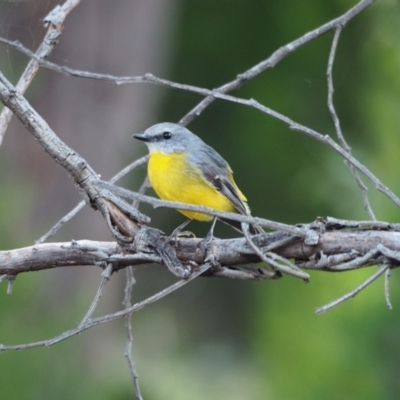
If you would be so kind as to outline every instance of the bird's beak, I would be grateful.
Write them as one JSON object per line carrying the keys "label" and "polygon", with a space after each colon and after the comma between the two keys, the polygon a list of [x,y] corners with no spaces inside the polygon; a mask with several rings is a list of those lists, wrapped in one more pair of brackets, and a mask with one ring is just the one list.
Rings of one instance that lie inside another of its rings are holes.
{"label": "bird's beak", "polygon": [[142,133],[137,133],[139,134],[134,134],[133,137],[137,139],[142,141],[147,142],[149,141],[149,138]]}

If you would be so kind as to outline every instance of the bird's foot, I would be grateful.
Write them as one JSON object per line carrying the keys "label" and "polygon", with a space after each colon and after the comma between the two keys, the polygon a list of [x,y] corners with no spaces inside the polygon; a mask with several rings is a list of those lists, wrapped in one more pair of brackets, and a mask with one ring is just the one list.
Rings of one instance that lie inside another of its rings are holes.
{"label": "bird's foot", "polygon": [[187,220],[176,228],[174,230],[171,234],[166,240],[166,243],[169,243],[171,241],[176,241],[178,237],[183,236],[191,236],[195,237],[195,236],[192,232],[188,231],[183,231],[182,233],[182,229],[186,227],[186,226],[193,220],[189,219]]}
{"label": "bird's foot", "polygon": [[210,231],[207,234],[205,238],[198,243],[197,247],[200,249],[203,254],[208,254],[210,249],[210,245],[214,237],[214,233],[213,235],[215,225],[217,220],[217,218],[214,218]]}

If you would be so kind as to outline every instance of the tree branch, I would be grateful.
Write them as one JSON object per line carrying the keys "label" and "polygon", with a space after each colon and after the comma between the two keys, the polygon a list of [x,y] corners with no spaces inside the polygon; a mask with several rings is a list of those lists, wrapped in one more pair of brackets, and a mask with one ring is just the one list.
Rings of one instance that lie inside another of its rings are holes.
{"label": "tree branch", "polygon": [[[58,5],[43,19],[44,26],[49,28],[41,44],[35,54],[35,57],[32,57],[24,71],[16,87],[16,89],[22,94],[26,91],[36,74],[39,68],[39,64],[38,60],[43,59],[49,55],[57,44],[62,33],[63,23],[70,12],[79,4],[81,0],[66,0],[63,5]],[[5,133],[12,116],[11,110],[5,107],[0,114],[0,147]]]}
{"label": "tree branch", "polygon": [[182,279],[157,293],[140,302],[136,303],[129,307],[111,314],[89,319],[85,324],[64,332],[58,336],[51,339],[27,344],[6,346],[7,345],[0,344],[0,352],[12,350],[20,350],[38,347],[48,347],[79,334],[84,331],[100,324],[112,321],[139,311],[145,307],[159,300],[177,290],[187,284],[212,267],[211,263],[205,263],[199,267],[197,271],[192,274],[188,279]]}
{"label": "tree branch", "polygon": [[[305,34],[299,38],[289,43],[275,51],[270,57],[242,73],[237,75],[236,79],[214,90],[223,94],[239,88],[246,82],[268,69],[273,67],[285,57],[305,44],[317,38],[330,31],[344,26],[357,15],[377,0],[362,0],[356,5],[341,16]],[[204,99],[179,121],[185,126],[195,118],[200,115],[203,110],[215,100],[214,95],[210,95]]]}
{"label": "tree branch", "polygon": [[123,242],[131,242],[134,235],[140,227],[140,223],[147,223],[151,220],[142,214],[136,209],[125,202],[118,198],[106,189],[100,187],[96,184],[99,179],[96,173],[84,159],[58,137],[43,118],[38,114],[28,102],[5,77],[0,71],[0,100],[12,111],[52,158],[66,169],[81,191],[84,196],[86,202],[90,204],[94,209],[99,209],[102,213],[106,221],[111,232],[116,239]]}
{"label": "tree branch", "polygon": [[[281,232],[270,233],[253,236],[252,240],[263,252],[272,251],[276,254],[287,259],[293,259],[299,268],[335,272],[361,268],[380,263],[385,259],[389,261],[391,268],[400,265],[395,252],[400,252],[400,232],[392,230],[346,230],[338,229],[320,233],[318,245],[306,245],[301,238]],[[67,243],[49,243],[0,252],[0,274],[14,276],[24,272],[64,267],[112,264],[114,271],[133,265],[147,264],[152,263],[163,264],[162,258],[155,252],[129,251],[114,242],[101,242],[83,240]],[[260,263],[260,258],[244,237],[233,239],[214,239],[211,243],[210,252],[221,266],[236,269],[236,267]],[[202,264],[207,256],[204,252],[199,251],[199,244],[202,239],[188,239],[180,238],[177,242],[173,242],[172,246],[176,252],[178,260],[184,264],[194,263],[198,266]],[[207,276],[225,276],[215,268],[215,273],[209,271]],[[384,252],[379,245],[391,250],[393,253]],[[348,261],[354,262],[345,268],[343,263]]]}

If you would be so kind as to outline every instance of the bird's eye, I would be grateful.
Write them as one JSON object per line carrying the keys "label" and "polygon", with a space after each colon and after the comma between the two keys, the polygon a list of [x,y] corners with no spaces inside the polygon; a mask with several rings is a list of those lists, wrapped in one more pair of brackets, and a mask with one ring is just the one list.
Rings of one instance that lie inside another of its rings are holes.
{"label": "bird's eye", "polygon": [[163,138],[167,140],[171,138],[172,136],[171,132],[167,131],[163,132]]}

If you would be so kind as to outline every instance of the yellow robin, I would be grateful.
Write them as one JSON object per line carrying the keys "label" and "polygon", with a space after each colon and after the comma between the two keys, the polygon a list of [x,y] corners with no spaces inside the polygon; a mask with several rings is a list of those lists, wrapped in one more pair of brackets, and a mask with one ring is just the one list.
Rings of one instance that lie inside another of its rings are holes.
{"label": "yellow robin", "polygon": [[[250,216],[250,210],[247,204],[247,200],[234,181],[232,170],[223,157],[194,134],[186,128],[177,124],[165,122],[151,126],[142,133],[133,135],[137,139],[144,141],[149,149],[150,158],[148,164],[148,177],[154,190],[161,199],[208,207],[222,212],[234,212]],[[177,210],[188,218],[203,221],[211,221],[213,217],[204,213],[184,210]],[[241,230],[241,222],[230,220],[223,220],[237,229]],[[265,232],[258,226],[251,226],[252,233],[260,233]]]}

